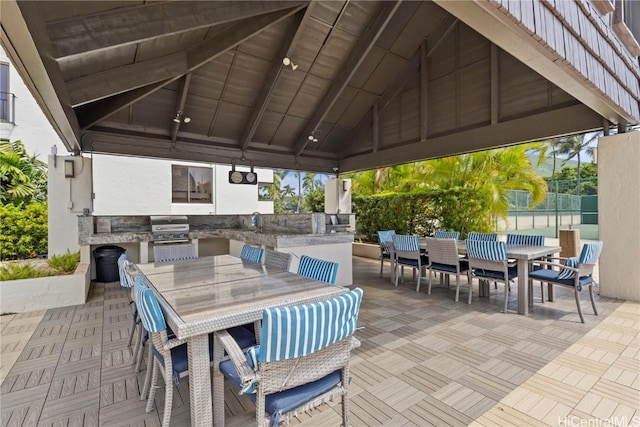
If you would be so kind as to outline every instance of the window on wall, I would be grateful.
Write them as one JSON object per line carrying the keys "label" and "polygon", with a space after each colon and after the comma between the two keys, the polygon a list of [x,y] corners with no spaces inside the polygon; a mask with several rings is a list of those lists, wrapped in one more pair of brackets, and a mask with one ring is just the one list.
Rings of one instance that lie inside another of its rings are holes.
{"label": "window on wall", "polygon": [[11,95],[9,92],[9,65],[6,63],[0,63],[0,121],[5,122],[13,122],[11,115],[10,105],[10,101]]}
{"label": "window on wall", "polygon": [[212,203],[213,189],[213,168],[172,165],[172,203]]}
{"label": "window on wall", "polygon": [[633,0],[615,0],[615,9],[613,17],[613,29],[630,53],[634,56],[640,56],[640,2]]}

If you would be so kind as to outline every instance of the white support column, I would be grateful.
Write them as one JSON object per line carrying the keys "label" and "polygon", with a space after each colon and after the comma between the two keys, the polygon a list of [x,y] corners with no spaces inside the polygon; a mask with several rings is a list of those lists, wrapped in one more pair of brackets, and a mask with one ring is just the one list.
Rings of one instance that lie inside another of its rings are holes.
{"label": "white support column", "polygon": [[640,167],[640,132],[637,131],[599,138],[598,146],[598,209],[599,237],[604,243],[599,267],[600,293],[604,296],[636,301],[640,301],[640,285],[638,279],[640,275]]}

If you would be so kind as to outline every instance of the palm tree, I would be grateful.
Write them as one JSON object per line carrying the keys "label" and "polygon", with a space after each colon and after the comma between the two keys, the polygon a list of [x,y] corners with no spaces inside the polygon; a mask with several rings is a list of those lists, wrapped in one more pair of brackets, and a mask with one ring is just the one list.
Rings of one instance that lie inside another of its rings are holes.
{"label": "palm tree", "polygon": [[588,147],[600,134],[595,134],[590,137],[583,135],[576,135],[560,138],[557,143],[557,150],[559,154],[567,155],[567,158],[564,163],[569,160],[576,158],[577,162],[576,172],[577,176],[576,193],[579,197],[581,193],[581,186],[580,182],[581,174],[581,154],[583,151],[590,150],[586,153],[593,155],[593,149]]}
{"label": "palm tree", "polygon": [[28,154],[22,142],[18,140],[13,142],[5,141],[0,141],[0,203],[4,204],[11,203],[17,206],[34,201],[46,201],[47,174],[47,164],[37,159],[37,156]]}

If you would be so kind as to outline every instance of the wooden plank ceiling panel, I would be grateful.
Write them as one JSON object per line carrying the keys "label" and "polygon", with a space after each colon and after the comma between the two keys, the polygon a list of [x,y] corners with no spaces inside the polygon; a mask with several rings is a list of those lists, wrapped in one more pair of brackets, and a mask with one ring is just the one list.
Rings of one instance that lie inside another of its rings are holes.
{"label": "wooden plank ceiling panel", "polygon": [[400,34],[404,31],[407,24],[419,9],[423,3],[418,1],[410,1],[402,3],[403,4],[389,22],[382,35],[376,41],[375,46],[386,51],[390,50]]}
{"label": "wooden plank ceiling panel", "polygon": [[370,77],[386,54],[386,51],[376,46],[375,45],[367,55],[363,62],[354,75],[349,83],[349,86],[359,89],[363,87],[366,82]]}
{"label": "wooden plank ceiling panel", "polygon": [[174,90],[166,89],[162,89],[150,96],[142,99],[136,103],[133,109],[133,123],[139,126],[165,129],[169,129],[175,114],[175,98],[176,94]]}
{"label": "wooden plank ceiling panel", "polygon": [[291,116],[285,116],[272,140],[272,144],[291,148],[295,142],[291,136],[299,134],[307,123],[307,119]]}
{"label": "wooden plank ceiling panel", "polygon": [[271,67],[271,63],[263,59],[238,52],[234,64],[233,68],[230,73],[227,85],[224,94],[223,102],[229,102],[249,107],[253,106],[256,97],[259,93],[264,81],[266,75]]}
{"label": "wooden plank ceiling panel", "polygon": [[364,91],[359,91],[349,106],[342,115],[337,124],[349,128],[354,128],[366,113],[367,115],[371,107],[377,96],[371,93]]}
{"label": "wooden plank ceiling panel", "polygon": [[217,57],[193,72],[189,91],[203,97],[219,100],[222,95],[222,91],[227,74],[229,73],[234,54],[231,52],[227,52]]}
{"label": "wooden plank ceiling panel", "polygon": [[461,69],[459,75],[459,106],[460,118],[459,127],[463,128],[475,125],[488,124],[491,120],[491,69],[489,57]]}
{"label": "wooden plank ceiling panel", "polygon": [[458,55],[459,66],[462,67],[490,57],[491,47],[491,43],[485,38],[464,24],[460,24],[457,26],[458,30],[458,39],[459,37],[458,47],[459,57]]}
{"label": "wooden plank ceiling panel", "polygon": [[244,124],[248,119],[251,113],[251,108],[244,106],[227,102],[222,102],[219,107],[217,118],[214,127],[213,135],[217,137],[227,138],[237,140],[241,137],[242,132],[244,129]]}
{"label": "wooden plank ceiling panel", "polygon": [[46,23],[49,23],[78,16],[89,15],[120,8],[129,7],[133,7],[143,5],[145,1],[117,1],[79,1],[40,1],[38,6],[42,11],[43,15],[46,19]]}
{"label": "wooden plank ceiling panel", "polygon": [[265,143],[270,143],[284,117],[284,114],[267,111],[265,111],[260,122],[257,127],[254,136],[253,140],[258,142]]}
{"label": "wooden plank ceiling panel", "polygon": [[239,51],[268,61],[276,60],[280,60],[283,58],[273,58],[274,52],[277,52],[289,24],[293,17],[290,17],[278,25],[274,25],[267,28],[241,44],[238,49]]}
{"label": "wooden plank ceiling panel", "polygon": [[569,103],[575,102],[575,98],[574,98],[566,92],[559,88],[558,86],[551,84],[551,105],[563,105]]}
{"label": "wooden plank ceiling panel", "polygon": [[428,113],[428,129],[430,135],[437,134],[454,130],[456,126],[456,121],[455,117],[456,111],[456,97],[451,95],[456,93],[456,76],[452,73],[430,81],[428,89],[428,98],[429,102]]}
{"label": "wooden plank ceiling panel", "polygon": [[305,78],[305,74],[288,69],[285,69],[281,74],[275,87],[268,105],[267,106],[267,111],[271,111],[281,113],[283,114],[287,112],[296,94]]}
{"label": "wooden plank ceiling panel", "polygon": [[325,118],[323,122],[330,123],[337,123],[340,118],[345,111],[350,105],[357,94],[358,90],[354,88],[350,87],[346,87],[337,100],[330,111]]}
{"label": "wooden plank ceiling panel", "polygon": [[392,53],[387,53],[383,59],[380,62],[363,87],[365,91],[378,95],[382,94],[386,88],[394,79],[407,62],[407,60]]}
{"label": "wooden plank ceiling panel", "polygon": [[428,76],[430,81],[433,81],[439,78],[455,71],[456,67],[456,56],[457,46],[455,34],[455,31],[450,31],[431,54],[429,60],[429,65]]}
{"label": "wooden plank ceiling panel", "polygon": [[311,3],[310,7],[312,7],[312,15],[314,19],[324,23],[324,27],[328,26],[332,26],[339,15],[344,6],[346,2],[344,1],[325,1],[319,2],[315,1]]}
{"label": "wooden plank ceiling panel", "polygon": [[344,12],[334,27],[355,36],[358,36],[362,34],[375,13],[379,10],[381,2],[379,1],[351,1],[348,4]]}
{"label": "wooden plank ceiling panel", "polygon": [[316,151],[335,153],[341,149],[343,144],[348,138],[350,134],[350,130],[339,126],[326,126],[324,125],[318,129],[322,132],[322,139],[312,148]]}
{"label": "wooden plank ceiling panel", "polygon": [[[185,116],[192,118],[188,124],[186,123],[181,124],[180,131],[187,130],[190,132],[206,135],[209,129],[212,117],[218,105],[218,101],[206,97],[200,96],[195,92],[190,92],[184,107]],[[192,82],[190,86],[194,85]],[[193,77],[191,81],[193,82]]]}
{"label": "wooden plank ceiling panel", "polygon": [[300,88],[292,103],[288,114],[297,117],[308,118],[313,114],[322,98],[329,88],[332,82],[329,80],[320,78],[310,74],[306,78]]}
{"label": "wooden plank ceiling panel", "polygon": [[335,78],[342,65],[349,55],[357,39],[351,35],[340,30],[334,29],[329,36],[325,44],[318,55],[310,71],[311,74],[322,78],[331,80]]}
{"label": "wooden plank ceiling panel", "polygon": [[[208,28],[203,28],[165,36],[143,41],[137,44],[136,62],[139,62],[165,56],[184,51],[203,41],[209,30]],[[122,47],[115,49],[107,49],[107,51],[112,50],[120,50]]]}
{"label": "wooden plank ceiling panel", "polygon": [[400,99],[397,97],[390,101],[389,105],[383,113],[379,115],[379,147],[383,147],[395,144],[396,142],[400,141],[400,115],[398,114],[400,110]]}
{"label": "wooden plank ceiling panel", "polygon": [[420,108],[420,92],[419,88],[415,87],[401,93],[399,96],[399,103],[397,112],[400,121],[399,126],[399,141],[420,140],[420,121],[421,117]]}
{"label": "wooden plank ceiling panel", "polygon": [[501,51],[499,56],[500,96],[499,94],[500,115],[500,119],[519,116],[527,112],[536,111],[548,107],[548,87],[547,80],[513,57]]}
{"label": "wooden plank ceiling panel", "polygon": [[291,53],[290,59],[299,67],[298,72],[308,72],[315,60],[326,38],[330,31],[329,27],[315,20],[309,19],[303,29],[305,35],[294,48]]}
{"label": "wooden plank ceiling panel", "polygon": [[395,54],[406,59],[410,59],[422,41],[438,24],[446,15],[446,12],[438,6],[430,2],[424,2],[408,22],[406,26],[391,47],[390,51]]}

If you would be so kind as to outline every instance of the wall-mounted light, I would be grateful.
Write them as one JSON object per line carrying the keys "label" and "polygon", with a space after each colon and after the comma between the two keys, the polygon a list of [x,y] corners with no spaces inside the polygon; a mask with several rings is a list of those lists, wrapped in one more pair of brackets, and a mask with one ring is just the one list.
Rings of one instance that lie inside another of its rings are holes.
{"label": "wall-mounted light", "polygon": [[65,160],[64,163],[64,168],[65,178],[74,178],[75,176],[74,165],[74,161],[72,160]]}
{"label": "wall-mounted light", "polygon": [[292,70],[294,70],[295,71],[298,67],[298,65],[293,63],[290,58],[286,57],[284,57],[282,61],[283,65],[287,67],[291,66]]}

